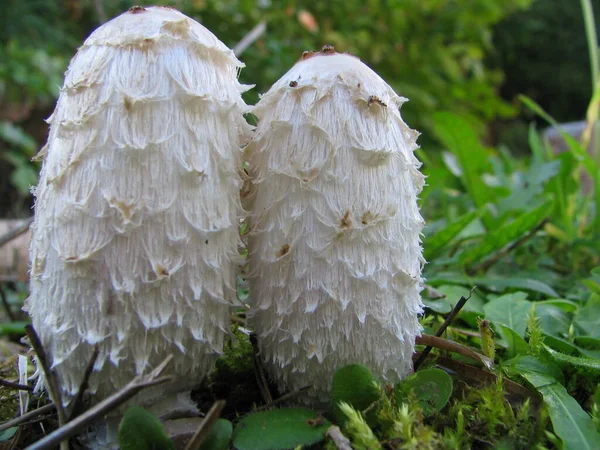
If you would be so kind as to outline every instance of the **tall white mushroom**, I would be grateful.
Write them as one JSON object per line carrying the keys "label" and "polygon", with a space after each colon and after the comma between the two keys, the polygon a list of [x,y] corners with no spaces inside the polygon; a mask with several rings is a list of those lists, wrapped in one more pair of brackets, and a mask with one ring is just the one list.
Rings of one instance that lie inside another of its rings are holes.
{"label": "tall white mushroom", "polygon": [[[89,385],[98,402],[141,373],[158,365],[169,354],[174,354],[170,372],[176,376],[173,384],[136,397],[136,403],[152,403],[165,394],[182,392],[201,382],[222,350],[223,340],[229,328],[230,308],[236,298],[235,283],[240,241],[238,227],[242,209],[239,197],[242,146],[250,130],[242,115],[248,110],[240,95],[248,88],[239,84],[236,76],[243,65],[208,29],[174,9],[163,7],[135,7],[97,29],[85,42],[70,63],[51,124],[45,159],[38,188],[31,248],[31,294],[26,306],[59,380],[63,404],[68,407],[80,384],[96,343],[100,350]],[[45,385],[41,375],[38,385]]]}
{"label": "tall white mushroom", "polygon": [[252,227],[249,237],[252,305],[251,320],[256,331],[263,360],[282,390],[293,390],[312,384],[313,395],[325,400],[335,370],[347,364],[362,363],[389,382],[396,382],[410,371],[415,338],[421,331],[418,319],[423,307],[420,299],[422,258],[420,234],[424,224],[416,201],[424,183],[415,154],[417,134],[403,122],[398,109],[406,99],[400,97],[374,72],[354,56],[335,53],[332,47],[324,47],[321,52],[309,52],[266,93],[253,111],[260,119],[255,137],[247,148],[254,187],[248,196],[252,211]]}

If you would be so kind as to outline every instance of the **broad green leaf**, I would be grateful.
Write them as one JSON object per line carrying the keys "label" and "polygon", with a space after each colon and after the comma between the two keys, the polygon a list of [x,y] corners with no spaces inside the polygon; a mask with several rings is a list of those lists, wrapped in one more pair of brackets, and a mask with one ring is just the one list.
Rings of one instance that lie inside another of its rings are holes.
{"label": "broad green leaf", "polygon": [[534,229],[542,220],[546,218],[551,211],[552,206],[552,202],[548,201],[534,209],[523,214],[518,217],[513,221],[496,228],[489,232],[478,245],[466,249],[461,255],[459,259],[461,264],[468,266],[478,263],[495,252],[500,250],[512,242]]}
{"label": "broad green leaf", "polygon": [[526,299],[528,294],[520,292],[508,294],[501,296],[491,301],[484,306],[485,318],[497,324],[503,325],[515,331],[520,337],[524,337],[527,324],[528,315],[532,307],[532,303]]}
{"label": "broad green leaf", "polygon": [[119,425],[118,435],[119,443],[121,450],[174,450],[175,448],[172,440],[168,437],[160,420],[152,414],[141,407],[133,406],[128,409],[125,414]]}
{"label": "broad green leaf", "polygon": [[579,311],[575,318],[575,323],[585,331],[585,333],[593,337],[600,338],[600,296],[591,295],[584,306]]}
{"label": "broad green leaf", "polygon": [[229,448],[229,444],[231,440],[233,428],[231,421],[224,419],[218,419],[212,427],[208,435],[198,450],[226,450]]}
{"label": "broad green leaf", "polygon": [[545,295],[557,297],[558,293],[551,287],[540,281],[528,278],[519,278],[511,277],[503,278],[481,277],[471,278],[471,283],[478,286],[484,286],[492,290],[500,292],[508,288],[524,290],[545,294]]}
{"label": "broad green leaf", "polygon": [[439,314],[447,314],[452,310],[453,306],[449,299],[445,298],[439,298],[435,299],[423,298],[422,300],[424,305],[428,308],[435,312]]}
{"label": "broad green leaf", "polygon": [[600,436],[591,418],[581,407],[574,398],[570,396],[564,386],[548,371],[544,371],[543,367],[548,365],[534,358],[528,357],[530,363],[524,364],[519,360],[517,367],[522,375],[539,391],[548,407],[551,420],[556,434],[562,439],[565,449],[576,450],[595,450],[600,448]]}
{"label": "broad green leaf", "polygon": [[507,289],[516,289],[540,293],[553,297],[559,297],[559,294],[551,287],[547,284],[540,281],[529,278],[509,277],[493,277],[489,276],[469,277],[461,273],[449,272],[431,273],[426,270],[425,277],[429,285],[436,287],[446,284],[460,285],[470,287],[476,285],[480,287],[484,287],[495,292],[502,292]]}
{"label": "broad green leaf", "polygon": [[448,402],[453,391],[453,383],[451,378],[444,370],[438,369],[428,369],[419,371],[398,384],[395,390],[395,396],[397,404],[406,403],[410,392],[414,393],[425,415],[429,415],[435,412],[443,409]]}
{"label": "broad green leaf", "polygon": [[560,308],[554,304],[542,302],[536,302],[536,315],[540,318],[543,331],[548,334],[557,336],[560,335],[567,335],[571,324],[571,318]]}
{"label": "broad green leaf", "polygon": [[381,390],[379,382],[368,368],[362,365],[356,364],[345,366],[337,370],[332,380],[331,397],[336,415],[343,418],[345,416],[339,414],[337,406],[340,402],[344,402],[348,404],[358,411],[362,411],[366,409],[379,399],[381,395]]}
{"label": "broad green leaf", "polygon": [[529,346],[525,340],[515,331],[507,326],[503,325],[499,325],[501,333],[507,345],[507,357],[512,358],[521,355],[527,354],[529,350]]}
{"label": "broad green leaf", "polygon": [[423,244],[425,260],[433,260],[455,237],[459,235],[462,230],[467,226],[476,218],[480,216],[482,209],[476,211],[472,211],[454,220],[441,230],[430,236],[426,237]]}
{"label": "broad green leaf", "polygon": [[533,386],[537,388],[545,384],[551,384],[557,381],[562,384],[564,383],[564,376],[559,366],[552,361],[544,360],[530,356],[522,356],[516,361],[515,368],[518,374],[523,375],[528,374],[532,377],[532,381],[528,379]]}
{"label": "broad green leaf", "polygon": [[324,439],[326,431],[331,424],[317,413],[311,410],[303,408],[285,408],[281,409],[252,413],[240,420],[234,430],[233,435],[233,446],[238,450],[274,450],[293,449],[299,446],[310,446]]}
{"label": "broad green leaf", "polygon": [[[487,158],[488,153],[480,143],[475,132],[472,127],[464,118],[449,112],[438,112],[433,114],[433,131],[443,143],[456,157],[458,166],[463,170],[460,179],[473,201],[476,207],[480,208],[493,199],[492,193],[482,180],[482,175],[488,171],[489,165]],[[481,218],[487,229],[493,229],[495,224],[491,215],[487,213]]]}

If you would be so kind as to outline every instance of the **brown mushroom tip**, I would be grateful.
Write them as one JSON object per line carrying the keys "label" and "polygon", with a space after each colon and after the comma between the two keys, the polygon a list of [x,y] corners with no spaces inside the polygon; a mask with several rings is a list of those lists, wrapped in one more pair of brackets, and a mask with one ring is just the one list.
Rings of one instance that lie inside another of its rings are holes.
{"label": "brown mushroom tip", "polygon": [[[336,52],[335,47],[327,44],[322,47],[320,51],[304,51],[301,56],[298,62],[306,60],[314,56],[323,55],[337,55],[341,53]],[[342,54],[357,58],[356,56],[348,52]]]}
{"label": "brown mushroom tip", "polygon": [[136,5],[129,8],[128,12],[134,14],[140,13],[146,11],[146,9],[142,6]]}

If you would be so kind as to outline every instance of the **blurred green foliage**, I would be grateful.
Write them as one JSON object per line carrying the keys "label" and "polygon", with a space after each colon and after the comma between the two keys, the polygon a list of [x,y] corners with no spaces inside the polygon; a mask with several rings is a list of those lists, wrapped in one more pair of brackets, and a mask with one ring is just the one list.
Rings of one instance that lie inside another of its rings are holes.
{"label": "blurred green foliage", "polygon": [[[502,70],[486,68],[485,59],[492,51],[492,26],[512,13],[528,7],[533,0],[375,0],[363,1],[356,0],[320,2],[253,0],[172,0],[163,3],[173,5],[205,25],[231,48],[263,20],[267,26],[266,32],[240,56],[247,66],[241,73],[241,81],[257,87],[246,94],[246,101],[251,104],[294,64],[304,50],[318,49],[325,44],[334,45],[338,51],[354,53],[373,68],[401,94],[411,100],[402,110],[409,125],[424,133],[420,143],[425,146],[432,143],[432,112],[446,110],[463,114],[480,134],[489,121],[515,115],[515,108],[498,96],[497,91],[503,79]],[[62,82],[62,75],[76,48],[96,26],[133,6],[136,0],[4,0],[0,17],[0,118],[0,148],[3,152],[0,173],[12,172],[0,184],[0,193],[4,199],[13,197],[13,205],[0,204],[0,215],[16,215],[14,204],[23,204],[17,210],[25,214],[29,202],[28,189],[38,168],[30,164],[31,142],[27,139],[11,139],[15,126],[26,130],[20,134],[33,134],[39,147],[45,138],[45,127],[38,116],[49,114]]]}
{"label": "blurred green foliage", "polygon": [[[559,122],[581,120],[584,116],[592,91],[588,52],[580,0],[536,0],[528,10],[520,11],[495,26],[493,44],[497,51],[493,54],[494,63],[503,68],[507,78],[502,88],[502,94],[508,99],[520,94],[525,94],[543,106]],[[600,20],[600,0],[592,0],[596,21]]]}

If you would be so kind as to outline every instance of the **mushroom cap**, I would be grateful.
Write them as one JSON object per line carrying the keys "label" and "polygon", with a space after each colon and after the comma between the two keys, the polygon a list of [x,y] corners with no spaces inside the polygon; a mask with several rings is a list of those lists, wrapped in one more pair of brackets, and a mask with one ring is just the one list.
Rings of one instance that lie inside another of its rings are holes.
{"label": "mushroom cap", "polygon": [[[149,404],[169,393],[184,391],[200,383],[221,351],[229,326],[231,306],[237,302],[235,284],[239,257],[239,219],[244,213],[239,200],[241,149],[251,130],[242,115],[248,110],[240,95],[248,88],[237,81],[241,62],[208,29],[173,9],[161,7],[134,8],[101,26],[88,38],[71,61],[55,111],[49,120],[50,132],[36,197],[31,250],[31,294],[26,305],[60,383],[63,403],[68,406],[76,394],[96,344],[100,348],[88,390],[97,402],[174,354],[168,371],[175,376],[174,382],[135,396],[134,403]],[[39,369],[38,389],[46,383]]]}
{"label": "mushroom cap", "polygon": [[262,98],[253,111],[260,119],[255,136],[246,149],[254,186],[246,198],[248,207],[253,210],[249,237],[252,309],[249,318],[257,333],[258,342],[265,365],[283,391],[296,390],[308,385],[313,385],[312,396],[326,401],[331,380],[336,370],[347,364],[362,363],[387,382],[396,382],[411,371],[415,337],[421,332],[418,316],[422,311],[421,297],[423,260],[419,237],[424,224],[416,201],[425,181],[414,153],[418,133],[406,126],[398,108],[405,100],[355,56],[336,53],[326,46],[321,52],[306,53]]}

